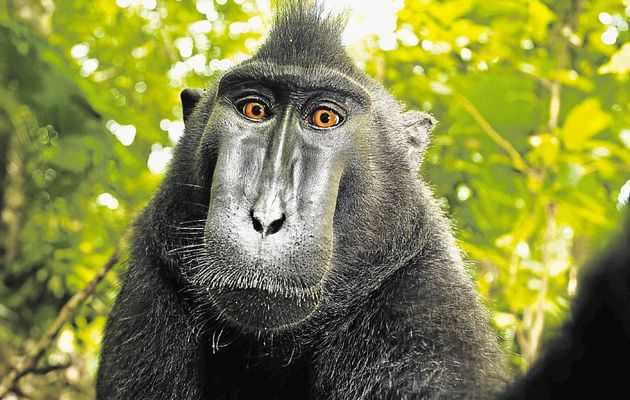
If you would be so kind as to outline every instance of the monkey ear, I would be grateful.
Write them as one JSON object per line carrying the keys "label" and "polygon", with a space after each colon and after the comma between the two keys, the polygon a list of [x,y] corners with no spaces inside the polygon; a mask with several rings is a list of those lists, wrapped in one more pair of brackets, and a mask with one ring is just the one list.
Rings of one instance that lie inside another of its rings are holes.
{"label": "monkey ear", "polygon": [[186,88],[180,94],[180,98],[182,103],[183,115],[184,122],[186,122],[193,111],[195,106],[204,94],[204,90],[200,89],[196,89]]}
{"label": "monkey ear", "polygon": [[408,148],[408,158],[411,168],[416,170],[423,156],[429,142],[431,133],[434,127],[437,123],[437,120],[427,113],[416,111],[407,111],[403,113],[403,123],[407,140]]}

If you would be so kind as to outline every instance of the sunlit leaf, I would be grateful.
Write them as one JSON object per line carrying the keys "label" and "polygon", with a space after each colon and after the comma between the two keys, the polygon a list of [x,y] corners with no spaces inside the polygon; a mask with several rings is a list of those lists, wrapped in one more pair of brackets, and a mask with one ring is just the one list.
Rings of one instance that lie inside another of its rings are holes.
{"label": "sunlit leaf", "polygon": [[602,74],[614,73],[621,74],[627,74],[630,70],[630,43],[626,43],[615,53],[611,57],[609,61],[598,69],[598,73]]}
{"label": "sunlit leaf", "polygon": [[562,136],[564,145],[569,149],[579,149],[584,145],[585,141],[597,134],[609,126],[612,122],[612,118],[610,114],[602,110],[600,101],[595,98],[590,98],[585,100],[570,111],[562,129]]}

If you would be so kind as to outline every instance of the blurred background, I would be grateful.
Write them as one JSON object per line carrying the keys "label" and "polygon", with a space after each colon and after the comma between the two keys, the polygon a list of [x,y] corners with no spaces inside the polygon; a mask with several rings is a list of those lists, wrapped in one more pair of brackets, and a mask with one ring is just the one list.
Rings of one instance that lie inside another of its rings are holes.
{"label": "blurred background", "polygon": [[[420,174],[430,181],[444,210],[454,219],[459,242],[467,254],[473,274],[515,368],[524,372],[565,317],[583,265],[613,239],[630,192],[630,0],[397,0],[379,1],[347,0],[325,2],[331,13],[350,7],[352,13],[344,39],[357,64],[412,108],[429,111],[440,121]],[[158,186],[183,127],[178,94],[184,87],[204,87],[226,69],[255,52],[270,24],[275,3],[268,0],[121,0],[83,1],[59,0],[0,0],[0,379],[33,348],[74,293],[81,292],[110,259],[127,228]],[[62,326],[33,370],[23,377],[5,399],[91,399],[102,331],[125,267],[124,262],[114,268]]]}

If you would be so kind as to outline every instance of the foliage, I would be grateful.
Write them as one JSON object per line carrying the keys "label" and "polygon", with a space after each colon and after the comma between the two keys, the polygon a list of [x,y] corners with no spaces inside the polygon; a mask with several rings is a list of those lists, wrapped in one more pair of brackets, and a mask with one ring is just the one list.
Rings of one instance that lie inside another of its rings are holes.
{"label": "foliage", "polygon": [[[396,24],[352,44],[351,49],[365,69],[411,107],[432,112],[440,121],[421,173],[433,184],[446,210],[453,216],[461,243],[469,258],[481,292],[493,311],[493,318],[516,365],[523,369],[536,357],[545,339],[566,315],[568,303],[576,288],[580,266],[605,244],[619,221],[620,188],[630,177],[630,32],[630,2],[626,0],[520,0],[511,2],[472,0],[386,2],[399,7]],[[0,376],[17,354],[23,354],[54,318],[61,306],[105,264],[130,222],[158,185],[166,161],[183,128],[178,96],[183,87],[203,87],[221,71],[254,51],[271,18],[270,4],[259,0],[183,0],[179,1],[121,0],[110,2],[10,0],[0,10],[0,252]],[[111,274],[62,332],[54,348],[47,353],[45,364],[72,364],[68,369],[25,379],[19,388],[35,398],[91,398],[101,332],[119,283],[118,274]]]}
{"label": "foliage", "polygon": [[[463,247],[476,263],[479,286],[485,297],[494,301],[495,321],[502,330],[508,349],[524,356],[514,358],[523,368],[536,357],[543,334],[564,317],[570,296],[575,292],[577,270],[601,245],[620,217],[617,211],[619,189],[630,175],[630,153],[627,142],[630,106],[627,79],[626,41],[628,37],[629,3],[608,0],[551,2],[540,1],[494,2],[455,0],[411,2],[399,13],[398,37],[416,37],[383,56],[386,83],[399,97],[438,116],[442,123],[426,163],[427,172],[458,224]],[[619,33],[614,45],[607,45],[606,31]]]}

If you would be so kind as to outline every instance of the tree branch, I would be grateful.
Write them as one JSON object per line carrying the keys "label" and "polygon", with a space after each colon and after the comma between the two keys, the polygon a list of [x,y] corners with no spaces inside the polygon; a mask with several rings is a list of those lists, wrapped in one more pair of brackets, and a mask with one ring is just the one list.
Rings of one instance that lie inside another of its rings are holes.
{"label": "tree branch", "polygon": [[[542,334],[545,328],[545,319],[544,302],[549,289],[549,270],[552,259],[551,250],[552,243],[555,239],[557,205],[553,202],[545,204],[544,208],[547,224],[544,234],[542,251],[543,271],[537,301],[533,306],[532,315],[532,321],[529,325],[527,335],[523,335],[523,356],[528,365],[532,365],[538,356]],[[570,60],[569,43],[566,32],[574,32],[577,27],[577,18],[579,14],[580,4],[579,0],[571,0],[571,4],[565,20],[560,22],[556,28],[552,43],[556,42],[557,65],[556,69],[560,71],[566,69]],[[547,128],[552,134],[558,129],[562,94],[562,83],[558,79],[550,81],[549,119],[547,123]]]}
{"label": "tree branch", "polygon": [[45,353],[57,336],[62,327],[67,323],[76,311],[95,290],[98,285],[106,275],[118,262],[120,258],[121,250],[119,246],[107,262],[88,284],[82,289],[73,295],[70,299],[62,308],[53,322],[44,334],[29,352],[11,368],[0,384],[0,399],[4,398],[17,384],[21,378],[30,373],[37,371],[37,363]]}
{"label": "tree branch", "polygon": [[47,365],[40,367],[30,369],[26,371],[23,375],[24,376],[28,374],[40,375],[44,375],[54,371],[59,370],[65,369],[71,366],[73,364],[70,362],[64,362],[66,363],[59,364]]}
{"label": "tree branch", "polygon": [[509,141],[502,137],[500,133],[495,130],[492,126],[479,111],[473,103],[461,93],[454,90],[453,94],[463,107],[487,135],[500,147],[509,154],[512,160],[513,166],[517,169],[533,176],[533,172],[529,166],[519,153],[512,145]]}

